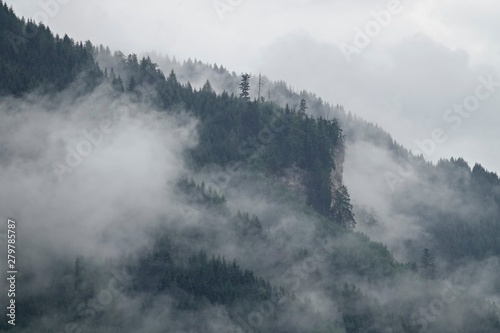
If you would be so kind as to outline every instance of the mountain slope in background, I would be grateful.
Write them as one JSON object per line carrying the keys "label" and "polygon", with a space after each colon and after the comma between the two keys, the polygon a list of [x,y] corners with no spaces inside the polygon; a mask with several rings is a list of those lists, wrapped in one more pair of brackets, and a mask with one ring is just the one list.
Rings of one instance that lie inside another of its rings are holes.
{"label": "mountain slope in background", "polygon": [[[398,247],[404,260],[419,259],[406,256],[401,241],[414,239],[415,227],[423,228],[427,235],[417,243],[419,247],[432,247],[448,261],[459,261],[468,257],[476,259],[486,259],[500,254],[500,226],[498,222],[500,195],[499,179],[497,174],[486,170],[478,163],[471,167],[461,158],[440,161],[437,165],[428,164],[422,156],[416,156],[393,140],[390,135],[377,126],[345,113],[343,106],[332,106],[314,95],[304,91],[297,93],[287,87],[284,82],[273,82],[263,76],[262,99],[272,95],[272,100],[282,105],[299,106],[301,99],[305,100],[308,106],[307,113],[313,117],[338,118],[346,139],[347,151],[347,165],[345,172],[349,188],[357,191],[353,197],[358,203],[358,219],[361,225],[366,220],[380,219],[377,224],[370,227],[360,225],[364,231],[386,243],[393,245],[395,251]],[[206,65],[196,60],[182,63],[152,53],[151,58],[155,60],[164,71],[174,70],[181,82],[188,82],[200,86],[208,79],[216,91],[236,93],[240,77],[216,65]],[[384,237],[383,233],[394,235],[390,228],[399,229],[385,220],[395,220],[400,225],[409,220],[415,220],[397,234],[400,241]],[[259,83],[259,77],[252,77],[254,99]],[[412,229],[411,235],[402,233]],[[380,203],[380,196],[386,204]]]}
{"label": "mountain slope in background", "polygon": [[[149,332],[496,332],[500,330],[499,311],[495,304],[499,294],[499,179],[477,164],[471,169],[462,159],[451,159],[434,166],[413,155],[393,141],[387,133],[306,92],[295,93],[282,82],[266,82],[258,96],[258,77],[249,79],[250,96],[241,91],[242,78],[220,67],[187,61],[183,65],[168,59],[130,55],[52,35],[48,28],[20,20],[5,3],[0,8],[1,123],[0,156],[1,211],[18,220],[20,281],[17,296],[16,327],[0,322],[1,331],[38,332],[42,331]],[[27,37],[26,30],[39,31]]]}

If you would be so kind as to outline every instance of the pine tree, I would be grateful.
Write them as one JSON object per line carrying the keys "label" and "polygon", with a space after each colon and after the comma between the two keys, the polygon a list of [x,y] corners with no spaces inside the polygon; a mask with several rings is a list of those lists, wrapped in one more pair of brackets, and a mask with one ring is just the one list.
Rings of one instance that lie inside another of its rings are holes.
{"label": "pine tree", "polygon": [[210,82],[209,81],[208,79],[205,84],[203,86],[201,90],[203,92],[212,94],[213,92],[214,94],[214,91]]}
{"label": "pine tree", "polygon": [[249,94],[250,86],[249,81],[250,75],[248,74],[243,74],[241,83],[239,85],[241,92],[239,96],[247,101],[251,100],[250,99]]}
{"label": "pine tree", "polygon": [[421,262],[420,273],[423,278],[427,280],[432,280],[436,278],[436,271],[433,257],[429,249],[425,248],[422,255]]}
{"label": "pine tree", "polygon": [[130,79],[129,84],[127,88],[128,91],[134,91],[137,85],[137,84],[133,76]]}
{"label": "pine tree", "polygon": [[298,114],[301,118],[304,117],[305,117],[306,113],[307,108],[308,109],[305,99],[302,99],[300,103]]}
{"label": "pine tree", "polygon": [[335,191],[334,198],[334,203],[332,208],[332,212],[333,218],[337,220],[338,223],[345,227],[350,229],[354,228],[355,224],[356,224],[352,210],[353,207],[350,201],[350,198],[346,187],[343,184],[339,189]]}
{"label": "pine tree", "polygon": [[80,256],[77,256],[75,262],[75,272],[74,270],[75,278],[75,283],[74,287],[76,291],[82,283],[82,259],[84,259]]}
{"label": "pine tree", "polygon": [[115,90],[122,93],[125,91],[123,84],[123,82],[120,75],[119,74],[118,78],[115,77],[112,81],[112,85]]}

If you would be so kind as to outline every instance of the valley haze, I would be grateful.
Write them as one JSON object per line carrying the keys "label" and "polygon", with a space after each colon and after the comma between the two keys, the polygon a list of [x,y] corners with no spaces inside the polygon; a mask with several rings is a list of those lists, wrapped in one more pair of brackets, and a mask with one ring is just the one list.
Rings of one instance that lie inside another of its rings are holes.
{"label": "valley haze", "polygon": [[1,332],[129,332],[446,333],[500,333],[500,157],[498,153],[500,92],[498,20],[500,5],[487,1],[335,0],[249,1],[245,0],[159,1],[0,0],[0,220],[0,266],[7,278],[0,281]]}

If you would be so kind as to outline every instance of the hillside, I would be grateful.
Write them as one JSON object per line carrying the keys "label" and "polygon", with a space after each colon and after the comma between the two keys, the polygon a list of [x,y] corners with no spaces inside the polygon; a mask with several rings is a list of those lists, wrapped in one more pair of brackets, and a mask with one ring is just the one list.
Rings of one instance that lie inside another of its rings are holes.
{"label": "hillside", "polygon": [[[0,323],[1,332],[329,332],[499,332],[500,326],[499,295],[500,179],[477,164],[472,169],[460,157],[432,165],[395,142],[388,133],[307,92],[295,93],[283,82],[268,81],[258,97],[258,76],[235,75],[222,67],[187,61],[183,63],[149,56],[126,55],[108,48],[53,35],[48,27],[19,19],[8,5],[0,2],[0,184],[5,190],[0,197],[2,217],[16,220],[19,270],[16,295],[15,326],[3,319]],[[5,280],[0,287],[9,290]]]}

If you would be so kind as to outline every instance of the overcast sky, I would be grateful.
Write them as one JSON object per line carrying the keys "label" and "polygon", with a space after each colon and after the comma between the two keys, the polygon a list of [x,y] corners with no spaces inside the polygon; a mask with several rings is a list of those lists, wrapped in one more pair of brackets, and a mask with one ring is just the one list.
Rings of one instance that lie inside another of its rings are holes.
{"label": "overcast sky", "polygon": [[[283,0],[277,1],[251,0],[141,0],[8,0],[18,15],[45,21],[55,33],[69,35],[76,40],[87,40],[129,53],[155,51],[174,56],[179,60],[190,58],[223,65],[231,71],[262,73],[275,80],[283,79],[297,90],[307,89],[333,104],[342,104],[348,110],[380,125],[409,149],[422,151],[428,159],[435,161],[442,157],[463,156],[470,162],[478,161],[492,171],[500,172],[499,133],[500,113],[500,81],[499,61],[500,39],[500,3],[492,0],[419,0],[384,1],[372,0]],[[423,149],[415,142],[427,142]]]}

